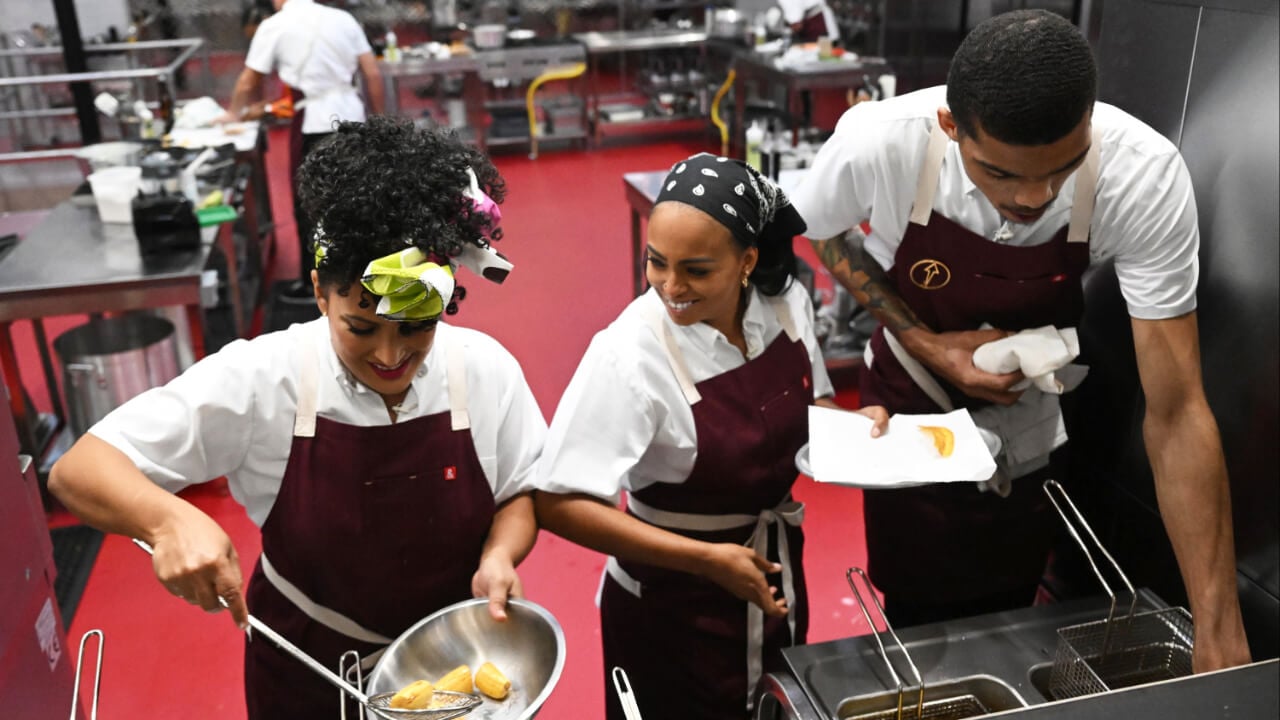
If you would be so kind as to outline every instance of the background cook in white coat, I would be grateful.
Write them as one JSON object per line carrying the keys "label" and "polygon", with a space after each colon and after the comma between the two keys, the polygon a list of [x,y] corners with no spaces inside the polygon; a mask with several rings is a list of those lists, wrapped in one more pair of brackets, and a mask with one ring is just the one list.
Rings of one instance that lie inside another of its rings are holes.
{"label": "background cook in white coat", "polygon": [[275,71],[283,82],[307,94],[307,106],[302,131],[305,135],[331,132],[335,121],[363,121],[366,116],[364,104],[352,83],[357,68],[362,74],[373,114],[382,113],[384,106],[384,90],[377,61],[359,23],[347,12],[318,4],[312,0],[276,0],[277,12],[261,22],[251,41],[245,62],[245,69],[237,81],[227,114],[236,120],[262,84],[263,78]]}

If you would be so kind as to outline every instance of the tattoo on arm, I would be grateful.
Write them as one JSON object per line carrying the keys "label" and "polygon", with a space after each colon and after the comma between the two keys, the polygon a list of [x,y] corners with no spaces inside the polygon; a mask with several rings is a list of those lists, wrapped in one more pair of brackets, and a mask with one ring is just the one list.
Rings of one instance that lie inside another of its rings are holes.
{"label": "tattoo on arm", "polygon": [[833,275],[853,296],[858,303],[867,309],[889,329],[896,332],[923,326],[923,324],[892,287],[887,275],[876,260],[858,242],[854,248],[841,236],[811,241],[820,259]]}

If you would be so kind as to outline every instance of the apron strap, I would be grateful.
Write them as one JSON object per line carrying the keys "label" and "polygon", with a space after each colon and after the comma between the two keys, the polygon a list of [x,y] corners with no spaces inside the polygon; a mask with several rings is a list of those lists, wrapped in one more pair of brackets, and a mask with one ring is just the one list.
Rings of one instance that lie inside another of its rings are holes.
{"label": "apron strap", "polygon": [[660,307],[650,304],[644,308],[645,319],[661,345],[673,372],[689,405],[695,404],[701,400],[701,396],[687,369],[682,352],[664,319],[665,314]]}
{"label": "apron strap", "polygon": [[264,553],[260,557],[264,576],[279,592],[309,618],[342,635],[371,644],[388,645],[394,640],[390,638],[365,628],[343,614],[319,604],[312,600],[296,586],[278,573]]}
{"label": "apron strap", "polygon": [[705,532],[714,532],[747,526],[756,522],[758,516],[754,514],[695,514],[675,512],[657,509],[644,503],[633,494],[628,493],[627,508],[635,516],[651,524],[674,529]]}
{"label": "apron strap", "polygon": [[[673,512],[650,507],[629,493],[627,509],[638,518],[663,529],[694,531],[718,531],[754,525],[754,529],[746,544],[763,557],[767,554],[770,535],[774,537],[782,567],[782,591],[790,609],[796,604],[794,574],[791,564],[788,537],[783,524],[799,528],[804,519],[804,504],[789,498],[772,509],[766,509],[757,514],[696,514]],[[752,692],[762,674],[762,654],[764,630],[764,613],[759,606],[751,602],[748,606],[748,625],[747,666],[748,670],[747,701],[750,708]],[[605,572],[623,588],[637,597],[641,597],[642,584],[627,573],[612,555],[605,565]],[[788,612],[788,624],[792,639],[796,637],[795,612]]]}
{"label": "apron strap", "polygon": [[295,110],[302,110],[309,103],[315,100],[337,94],[358,91],[357,87],[350,81],[346,84],[333,86],[313,92],[301,87],[304,74],[311,61],[317,42],[322,42],[340,56],[341,51],[319,32],[319,25],[317,21],[308,25],[307,30],[310,37],[304,57],[298,67],[295,87],[304,93],[304,97],[294,104]]}
{"label": "apron strap", "polygon": [[781,296],[768,297],[768,302],[773,308],[777,318],[788,338],[792,342],[797,341],[800,337],[795,323],[789,307],[785,299]]}
{"label": "apron strap", "polygon": [[[904,348],[896,338],[887,328],[883,328],[884,338],[888,347],[893,355],[918,387],[945,412],[949,412],[955,409],[951,399],[931,372]],[[874,354],[871,347],[871,343],[867,343],[864,350],[864,358],[866,366],[870,368],[874,360]]]}
{"label": "apron strap", "polygon": [[949,140],[950,139],[935,120],[929,139],[922,169],[918,176],[916,193],[909,221],[920,226],[926,226],[932,213],[934,197],[940,174],[941,166]]}
{"label": "apron strap", "polygon": [[306,331],[301,331],[296,334],[296,344],[301,357],[300,374],[298,388],[297,408],[295,416],[294,437],[315,437],[318,384],[318,354],[315,349],[313,340]]}
{"label": "apron strap", "polygon": [[[648,324],[661,344],[665,355],[686,399],[690,405],[696,404],[701,398],[684,361],[684,356],[665,320],[665,313],[657,306],[651,304],[644,308],[643,314]],[[789,340],[795,343],[799,338],[799,334],[789,307],[784,299],[776,297],[767,300]]]}
{"label": "apron strap", "polygon": [[458,431],[470,428],[468,405],[468,391],[465,358],[465,350],[461,342],[452,338],[447,347],[447,384],[452,430]]}
{"label": "apron strap", "polygon": [[1076,173],[1073,203],[1071,210],[1067,239],[1068,243],[1088,243],[1090,227],[1095,203],[1097,181],[1100,164],[1101,131],[1095,127],[1092,132],[1091,145],[1084,161]]}

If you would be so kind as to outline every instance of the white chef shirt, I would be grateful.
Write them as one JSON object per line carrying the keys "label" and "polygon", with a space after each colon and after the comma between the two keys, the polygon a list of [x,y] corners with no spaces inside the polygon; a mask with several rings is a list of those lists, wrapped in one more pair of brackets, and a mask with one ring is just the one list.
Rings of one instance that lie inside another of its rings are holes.
{"label": "white chef shirt", "polygon": [[759,356],[783,331],[772,302],[785,302],[808,352],[812,368],[815,397],[831,396],[833,391],[814,333],[814,315],[811,301],[801,283],[794,282],[786,292],[770,299],[751,289],[742,324],[748,349],[746,359],[720,332],[703,323],[680,327],[671,320],[653,288],[630,303],[613,323],[595,335],[559,403],[537,469],[537,488],[556,493],[578,492],[616,500],[620,489],[638,490],[657,482],[682,484],[694,467],[697,441],[693,413],[670,366],[667,356],[647,321],[646,312],[657,309],[682,352],[692,381],[697,383],[730,371]]}
{"label": "white chef shirt", "polygon": [[[1094,106],[1093,128],[1102,132],[1099,179],[1089,241],[1092,266],[1112,258],[1131,317],[1159,320],[1178,316],[1196,309],[1199,235],[1196,207],[1189,173],[1175,146],[1149,126],[1114,106],[1099,102]],[[868,220],[871,228],[865,249],[886,269],[890,268],[906,228],[929,135],[939,107],[946,105],[944,85],[879,102],[858,104],[843,114],[831,139],[820,149],[812,166],[790,198],[807,223],[809,238],[829,238]],[[1070,179],[1042,217],[1030,225],[1007,223],[965,173],[957,143],[948,143],[934,201],[934,210],[986,239],[1021,246],[1040,245],[1068,223],[1075,183]]]}
{"label": "white chef shirt", "polygon": [[[387,425],[390,421],[382,396],[356,381],[342,365],[332,347],[327,319],[322,318],[284,330],[234,342],[205,358],[165,386],[148,390],[109,414],[89,431],[124,452],[153,481],[170,492],[225,475],[232,494],[259,527],[265,522],[280,489],[293,438],[301,360],[299,338],[319,354],[317,414],[341,423],[359,426]],[[412,382],[409,393],[399,407],[397,423],[449,410],[445,349],[454,342],[464,345],[471,435],[486,477],[498,503],[532,488],[533,468],[546,434],[546,423],[514,357],[488,335],[440,322],[432,348]]]}
{"label": "white chef shirt", "polygon": [[373,52],[358,22],[347,12],[315,3],[311,0],[288,0],[280,10],[263,21],[252,38],[245,62],[248,68],[265,75],[277,70],[282,81],[307,95],[302,131],[305,135],[332,132],[334,120],[362,122],[365,118],[364,104],[352,83],[358,64],[358,56]]}

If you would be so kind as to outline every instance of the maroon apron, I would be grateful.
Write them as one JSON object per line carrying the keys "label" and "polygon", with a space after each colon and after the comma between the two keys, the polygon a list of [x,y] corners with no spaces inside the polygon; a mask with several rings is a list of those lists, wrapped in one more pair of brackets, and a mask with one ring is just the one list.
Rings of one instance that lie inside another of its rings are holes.
{"label": "maroon apron", "polygon": [[[315,416],[316,349],[306,341],[295,435],[279,493],[262,531],[263,554],[254,570],[247,594],[249,611],[328,668],[335,670],[344,651],[357,650],[371,668],[369,657],[422,618],[443,607],[471,597],[471,581],[495,512],[495,502],[466,425],[459,428],[450,411],[383,426],[352,426]],[[289,654],[260,637],[246,643],[245,666],[246,701],[250,720],[313,720],[339,717],[338,690]],[[450,382],[451,407],[465,407],[465,396],[458,405],[455,386]],[[309,437],[308,415],[315,428]]]}
{"label": "maroon apron", "polygon": [[[305,157],[305,152],[303,142],[304,137],[302,129],[305,118],[305,95],[302,91],[288,86],[293,106],[293,115],[290,122],[289,139],[289,174],[290,184],[296,196],[297,190],[296,177],[298,169]],[[299,108],[300,103],[304,106]]]}
{"label": "maroon apron", "polygon": [[[791,610],[785,618],[764,617],[757,607],[737,598],[708,579],[641,563],[611,559],[600,602],[605,675],[616,665],[627,671],[639,706],[646,717],[710,720],[743,720],[748,715],[749,695],[761,673],[781,664],[781,649],[805,642],[808,627],[807,598],[802,565],[802,505],[791,500],[790,491],[797,476],[793,457],[808,438],[807,411],[813,400],[810,358],[779,300],[777,307],[785,329],[760,356],[732,370],[691,386],[674,341],[666,342],[677,377],[683,380],[692,405],[697,443],[696,462],[685,482],[677,484],[657,483],[629,495],[628,512],[646,521],[700,541],[746,543],[773,561],[784,563],[785,573],[769,577],[770,584],[785,589]],[[607,692],[607,718],[620,720],[625,716],[615,695]]]}
{"label": "maroon apron", "polygon": [[[932,211],[937,174],[947,142],[945,134],[935,127],[912,215],[888,275],[892,286],[925,325],[937,332],[978,330],[984,323],[1005,330],[1016,331],[1049,325],[1060,327],[1077,326],[1083,312],[1082,276],[1089,266],[1088,229],[1096,170],[1097,136],[1090,158],[1077,174],[1077,207],[1072,209],[1071,227],[1064,227],[1045,244],[1021,247],[995,243]],[[1043,571],[1056,523],[1038,483],[1013,481],[1010,497],[979,491],[970,483],[937,484],[913,488],[864,491],[869,576],[886,595],[901,595],[913,604],[944,605],[1036,585]],[[859,386],[863,405],[884,405],[890,413],[938,413],[944,409],[915,383],[886,340],[884,326],[878,327],[869,343],[873,360]],[[937,378],[954,407],[974,409],[986,405]]]}
{"label": "maroon apron", "polygon": [[822,3],[821,3],[806,10],[803,18],[800,22],[793,41],[803,43],[817,42],[821,38],[828,36],[828,30]]}

